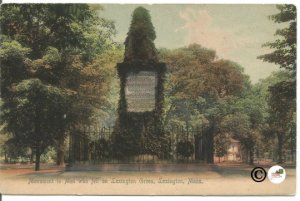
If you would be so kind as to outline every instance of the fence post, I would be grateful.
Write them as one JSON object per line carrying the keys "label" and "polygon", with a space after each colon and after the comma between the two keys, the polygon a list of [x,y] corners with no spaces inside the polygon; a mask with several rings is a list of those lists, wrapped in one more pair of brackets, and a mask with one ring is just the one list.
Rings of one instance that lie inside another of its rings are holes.
{"label": "fence post", "polygon": [[73,131],[71,128],[71,132],[69,134],[69,166],[72,166],[74,162],[74,155],[73,151],[74,153],[73,137],[72,131]]}

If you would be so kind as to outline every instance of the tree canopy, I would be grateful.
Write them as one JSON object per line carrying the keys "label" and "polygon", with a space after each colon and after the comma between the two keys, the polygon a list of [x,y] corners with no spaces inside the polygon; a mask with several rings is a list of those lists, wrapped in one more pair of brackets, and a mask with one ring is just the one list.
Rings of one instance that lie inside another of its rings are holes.
{"label": "tree canopy", "polygon": [[296,43],[296,39],[297,23],[296,16],[297,18],[296,10],[296,6],[287,4],[283,5],[276,5],[280,12],[277,14],[270,16],[270,19],[277,23],[288,23],[288,27],[276,31],[275,35],[280,38],[273,42],[268,42],[263,45],[272,49],[276,49],[271,53],[267,54],[257,57],[264,61],[277,64],[281,67],[295,74],[296,70],[296,50],[297,52]]}
{"label": "tree canopy", "polygon": [[230,112],[231,101],[242,94],[242,93],[248,86],[248,77],[244,75],[242,67],[232,61],[224,60],[217,60],[215,51],[205,48],[197,44],[186,47],[173,50],[160,49],[160,59],[168,64],[168,68],[167,79],[165,97],[166,97],[165,114],[165,126],[181,125],[186,128],[199,126],[205,128],[209,137],[209,144],[207,148],[209,154],[207,162],[213,162],[214,144],[213,146],[214,137],[220,134],[220,127],[222,119]]}
{"label": "tree canopy", "polygon": [[[110,82],[114,74],[109,60],[99,59],[107,56],[112,48],[119,49],[110,38],[115,32],[113,23],[98,16],[95,8],[85,4],[6,4],[1,6],[0,20],[1,26],[1,50],[0,54],[1,62],[1,87],[3,104],[2,109],[4,110],[3,119],[15,139],[23,139],[22,135],[31,140],[27,146],[35,150],[37,161],[35,170],[39,169],[39,158],[47,146],[56,146],[59,153],[64,143],[67,131],[90,121],[96,108],[102,103],[110,88]],[[11,123],[11,118],[16,115],[16,111],[20,111],[23,115],[19,115],[17,124]],[[20,135],[20,129],[25,131]]]}
{"label": "tree canopy", "polygon": [[[39,162],[43,153],[54,148],[57,155],[57,164],[61,164],[64,160],[65,141],[69,133],[75,133],[87,125],[98,126],[115,126],[119,91],[119,81],[115,66],[119,62],[131,63],[146,64],[161,61],[167,63],[167,70],[164,85],[163,128],[179,127],[188,134],[189,128],[197,128],[194,138],[206,136],[205,152],[202,159],[209,163],[213,162],[214,154],[220,158],[226,154],[230,137],[240,141],[244,155],[243,160],[251,163],[262,154],[269,154],[280,163],[284,161],[284,156],[286,152],[295,153],[296,142],[296,7],[292,5],[278,5],[279,13],[269,17],[276,23],[286,23],[287,27],[276,31],[277,40],[265,43],[263,46],[271,48],[273,52],[257,57],[264,61],[276,64],[282,69],[252,85],[248,75],[244,74],[243,67],[234,61],[218,59],[216,51],[196,44],[174,49],[156,49],[154,43],[156,35],[149,11],[142,7],[135,8],[125,43],[125,48],[113,41],[112,37],[116,32],[113,22],[100,17],[97,13],[102,7],[84,4],[3,4],[1,8],[0,18],[1,30],[0,44],[1,80],[1,125],[0,152],[10,157],[26,156],[35,154],[36,170],[39,170]],[[121,157],[135,156],[137,152],[144,154],[169,155],[167,147],[171,143],[169,133],[162,138],[154,138],[158,131],[152,132],[150,128],[154,127],[154,121],[144,126],[142,119],[147,115],[138,114],[134,119],[125,118],[127,122],[134,121],[136,125],[128,127],[123,138],[119,138],[114,148]],[[187,158],[197,152],[196,141],[192,142],[176,133],[170,133],[178,136],[175,153]],[[112,142],[103,140],[96,145],[106,150],[99,157],[106,157],[110,154]],[[144,129],[148,136],[136,136],[140,131],[135,128]],[[141,144],[145,145],[141,150]]]}
{"label": "tree canopy", "polygon": [[269,17],[276,23],[287,23],[288,27],[276,31],[275,35],[279,37],[276,41],[263,44],[272,49],[276,49],[271,53],[257,57],[264,61],[274,63],[284,70],[288,75],[286,79],[269,86],[269,94],[268,99],[270,116],[269,117],[269,125],[271,130],[276,134],[278,142],[277,146],[278,162],[281,163],[283,162],[282,156],[284,143],[285,139],[290,137],[290,125],[294,120],[296,109],[296,71],[297,67],[296,60],[297,48],[296,44],[297,18],[296,7],[292,5],[287,4],[283,5],[276,5],[280,12]]}

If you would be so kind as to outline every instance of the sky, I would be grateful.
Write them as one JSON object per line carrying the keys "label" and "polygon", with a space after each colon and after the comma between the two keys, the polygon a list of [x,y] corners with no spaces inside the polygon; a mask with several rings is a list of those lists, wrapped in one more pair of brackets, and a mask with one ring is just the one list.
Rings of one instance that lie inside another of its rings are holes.
{"label": "sky", "polygon": [[275,64],[264,62],[256,57],[272,51],[270,49],[262,46],[265,42],[273,41],[277,38],[273,35],[277,29],[287,25],[277,24],[268,18],[268,16],[279,13],[275,5],[267,5],[261,4],[257,5],[237,4],[233,5],[203,4],[188,4],[150,5],[106,4],[103,11],[99,12],[101,16],[114,21],[116,26],[117,34],[114,39],[118,42],[124,42],[130,25],[132,12],[137,6],[142,6],[149,10],[156,33],[157,37],[154,42],[157,48],[163,47],[171,49],[186,46],[192,43],[198,43],[204,47],[216,50],[218,58],[232,60],[244,67],[245,73],[249,75],[252,83],[256,83],[260,79],[266,78],[271,72],[280,69]]}

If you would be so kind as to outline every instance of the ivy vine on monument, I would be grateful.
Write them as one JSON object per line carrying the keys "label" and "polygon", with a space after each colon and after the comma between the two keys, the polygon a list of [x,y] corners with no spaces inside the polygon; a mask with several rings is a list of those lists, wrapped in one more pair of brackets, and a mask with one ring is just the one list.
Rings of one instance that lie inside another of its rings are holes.
{"label": "ivy vine on monument", "polygon": [[[132,20],[127,37],[125,41],[125,45],[124,62],[117,65],[120,82],[120,97],[118,111],[118,119],[117,119],[113,134],[113,153],[115,158],[122,159],[129,159],[135,156],[146,154],[155,155],[159,157],[166,157],[168,150],[168,140],[164,134],[161,120],[163,108],[163,84],[165,77],[165,64],[158,61],[157,51],[154,44],[154,40],[156,36],[149,12],[144,7],[139,7],[134,10],[132,17]],[[156,76],[155,97],[155,107],[150,111],[130,111],[129,113],[125,90],[128,74],[133,72],[136,76],[140,71],[155,72]]]}

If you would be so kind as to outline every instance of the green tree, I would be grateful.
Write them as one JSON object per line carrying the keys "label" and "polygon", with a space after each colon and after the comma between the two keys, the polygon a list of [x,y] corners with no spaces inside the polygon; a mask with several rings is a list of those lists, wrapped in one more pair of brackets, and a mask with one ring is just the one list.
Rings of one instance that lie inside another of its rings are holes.
{"label": "green tree", "polygon": [[247,114],[240,112],[234,112],[236,113],[226,115],[222,120],[221,127],[222,127],[222,131],[225,132],[230,133],[232,137],[240,141],[246,152],[246,160],[244,160],[250,164],[253,164],[254,160],[254,152],[257,138],[259,134],[257,130],[252,127],[251,123],[250,118]]}
{"label": "green tree", "polygon": [[184,157],[186,159],[187,159],[192,156],[192,155],[194,152],[194,148],[193,144],[189,141],[180,141],[179,143],[178,141],[177,149],[177,153]]}
{"label": "green tree", "polygon": [[297,51],[296,44],[296,39],[297,21],[296,19],[297,15],[296,10],[296,6],[292,5],[284,4],[286,5],[276,5],[280,12],[276,14],[269,17],[276,23],[287,23],[290,25],[286,28],[277,30],[275,35],[281,37],[274,42],[269,42],[264,44],[263,46],[269,47],[276,50],[274,52],[257,57],[267,62],[278,64],[280,67],[292,72],[296,75],[296,49]]}
{"label": "green tree", "polygon": [[278,162],[281,163],[283,162],[282,157],[282,148],[289,129],[287,127],[293,120],[293,113],[295,113],[296,103],[295,99],[296,99],[296,51],[297,51],[296,44],[296,36],[297,24],[296,15],[297,17],[296,7],[293,5],[284,4],[286,5],[276,5],[280,12],[276,14],[269,17],[276,23],[287,23],[288,27],[281,29],[276,31],[275,35],[281,37],[274,42],[270,42],[263,45],[271,48],[275,50],[271,53],[259,56],[258,58],[268,62],[277,64],[286,71],[290,73],[290,75],[287,79],[277,83],[269,87],[270,95],[269,94],[270,116],[269,121],[270,127],[277,136],[278,142]]}
{"label": "green tree", "polygon": [[291,161],[294,162],[295,162],[296,146],[296,139],[297,135],[296,124],[296,114],[294,111],[293,118],[292,122],[290,122],[290,128],[287,134],[287,140],[285,141],[286,146],[283,148],[285,149],[289,151],[290,151],[291,155]]}
{"label": "green tree", "polygon": [[227,133],[219,133],[214,139],[215,149],[215,153],[216,155],[219,159],[219,164],[220,162],[220,158],[225,156],[227,153],[228,148],[230,143],[228,135],[225,134]]}
{"label": "green tree", "polygon": [[[28,78],[28,74],[26,70],[26,63],[25,61],[31,49],[27,48],[21,46],[23,45],[14,40],[8,40],[4,38],[4,40],[2,37],[0,53],[1,71],[1,96],[2,100],[8,100],[12,97],[10,97],[11,88],[14,83],[17,83],[24,79]],[[4,102],[1,106],[6,103],[8,105],[9,101]]]}
{"label": "green tree", "polygon": [[[23,80],[33,78],[37,78],[46,86],[50,86],[57,87],[62,92],[67,91],[68,106],[60,109],[65,112],[66,121],[68,125],[65,129],[71,128],[79,122],[82,124],[89,122],[94,111],[85,107],[86,103],[91,102],[91,97],[86,95],[83,91],[82,86],[89,85],[89,88],[95,88],[95,83],[99,82],[98,88],[105,88],[105,90],[98,90],[98,95],[104,96],[109,87],[103,87],[106,80],[98,80],[94,79],[92,84],[86,80],[90,76],[97,67],[90,68],[92,62],[96,60],[96,57],[112,47],[111,35],[114,34],[114,27],[112,22],[99,18],[95,9],[85,4],[6,4],[1,6],[0,23],[1,21],[1,44],[5,47],[1,54],[2,59],[1,72],[2,70],[1,89],[3,91],[2,96],[4,103],[2,108],[8,112],[14,113],[14,105],[10,104],[10,100],[15,94],[12,88]],[[58,156],[58,164],[63,163],[63,150],[64,142],[67,130],[61,130],[59,135],[55,140]],[[10,72],[18,72],[17,77]],[[103,68],[103,66],[98,66],[99,69]],[[87,81],[84,83],[80,80]],[[100,69],[98,73],[102,73]],[[9,47],[11,44],[13,48]]]}
{"label": "green tree", "polygon": [[244,161],[253,164],[254,161],[255,151],[258,153],[261,152],[259,148],[261,144],[262,128],[264,126],[266,114],[266,105],[265,96],[261,96],[257,90],[254,86],[250,86],[244,90],[243,95],[237,98],[231,103],[231,107],[229,115],[224,118],[223,125],[227,123],[227,129],[224,129],[228,132],[231,132],[233,137],[241,142],[242,147],[246,153],[246,157],[244,157]]}
{"label": "green tree", "polygon": [[270,92],[269,100],[270,108],[270,114],[269,123],[271,128],[277,136],[278,142],[278,147],[277,151],[278,157],[277,163],[283,163],[283,150],[284,142],[289,138],[289,134],[294,131],[291,130],[291,125],[293,122],[294,114],[296,110],[296,93],[295,88],[290,85],[294,83],[284,81],[274,85],[269,88]]}
{"label": "green tree", "polygon": [[119,81],[115,67],[116,63],[121,62],[123,58],[124,51],[122,47],[116,46],[99,55],[92,61],[90,65],[83,69],[82,73],[83,73],[86,80],[82,80],[82,93],[86,96],[90,97],[90,100],[94,100],[86,103],[85,102],[85,106],[89,106],[92,108],[93,112],[91,119],[92,124],[96,126],[100,126],[99,125],[107,127],[113,126],[115,122],[117,111],[118,100],[119,90]]}
{"label": "green tree", "polygon": [[223,60],[217,60],[215,51],[193,44],[188,47],[171,50],[160,50],[160,58],[167,63],[168,67],[166,90],[166,100],[165,123],[171,122],[170,119],[172,117],[186,124],[190,124],[192,119],[197,120],[193,122],[194,125],[207,127],[205,134],[208,136],[206,145],[208,152],[204,157],[207,162],[213,163],[214,145],[214,137],[220,133],[220,124],[222,119],[227,113],[229,108],[228,103],[231,99],[241,93],[246,84],[244,81],[246,78],[241,67],[237,64],[231,61]]}
{"label": "green tree", "polygon": [[[243,107],[246,108],[254,108],[251,110],[256,111],[257,114],[262,113],[258,116],[256,116],[252,121],[256,122],[259,127],[260,133],[260,138],[257,142],[258,147],[256,153],[260,152],[260,155],[265,154],[269,154],[265,156],[275,159],[279,158],[276,150],[277,148],[277,137],[274,128],[271,127],[271,123],[274,122],[273,114],[271,112],[269,100],[270,94],[269,88],[272,86],[284,81],[290,79],[290,73],[282,70],[280,71],[273,72],[270,76],[266,78],[261,80],[253,86],[251,91],[247,94],[246,101]],[[248,113],[252,111],[247,109],[246,112]],[[291,143],[294,140],[289,139]]]}
{"label": "green tree", "polygon": [[14,88],[15,96],[12,100],[12,104],[14,105],[14,112],[6,112],[4,115],[7,125],[7,130],[13,134],[14,139],[26,146],[32,148],[30,149],[35,150],[36,160],[35,170],[40,170],[40,157],[47,147],[53,144],[55,139],[61,134],[61,131],[65,129],[66,121],[64,118],[66,111],[61,108],[67,108],[66,93],[68,92],[63,93],[62,90],[52,86],[48,86],[44,84],[38,79],[27,79],[17,84]]}

